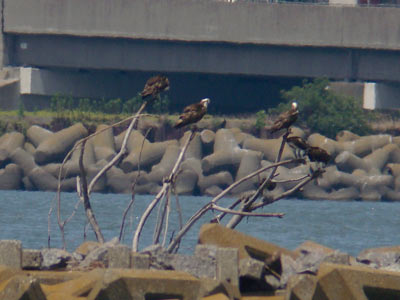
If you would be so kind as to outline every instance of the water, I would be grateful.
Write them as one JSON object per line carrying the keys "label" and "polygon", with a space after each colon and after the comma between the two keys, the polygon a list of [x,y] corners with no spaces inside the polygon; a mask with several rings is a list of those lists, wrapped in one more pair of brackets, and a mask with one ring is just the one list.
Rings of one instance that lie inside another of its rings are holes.
{"label": "water", "polygon": [[[282,200],[264,208],[263,212],[280,212],[285,213],[284,219],[255,217],[244,219],[237,229],[253,236],[279,245],[286,248],[293,249],[306,240],[312,240],[326,246],[346,252],[352,255],[356,255],[362,250],[367,248],[394,245],[400,245],[400,237],[397,233],[400,226],[400,203],[345,202],[327,201]],[[22,241],[24,248],[30,248],[39,249],[47,246],[48,232],[48,213],[56,194],[49,192],[0,191],[0,239],[17,239]],[[98,194],[92,194],[92,204],[95,214],[106,240],[118,236],[123,212],[130,198],[130,195]],[[82,205],[80,205],[76,214],[65,227],[67,250],[74,250],[83,240],[84,228],[86,223]],[[132,230],[136,225],[139,218],[147,205],[154,198],[151,196],[136,196],[134,211],[128,214],[127,223],[128,227],[124,236],[124,243],[130,245],[132,241]],[[179,196],[184,220],[191,216],[195,211],[211,199],[207,197],[197,197]],[[212,216],[211,212],[197,223],[186,236],[180,249],[181,253],[192,253],[197,240],[197,236],[200,225],[208,221]],[[63,220],[72,212],[77,200],[76,193],[62,193],[62,214]],[[149,220],[140,240],[140,249],[151,244],[154,225],[157,213],[157,208]],[[55,212],[51,216],[51,247],[62,247],[61,237]],[[171,213],[168,241],[172,232],[177,229],[178,223],[177,213]],[[93,232],[88,228],[87,233],[87,239],[95,240]],[[225,204],[229,203],[229,199],[225,199]]]}

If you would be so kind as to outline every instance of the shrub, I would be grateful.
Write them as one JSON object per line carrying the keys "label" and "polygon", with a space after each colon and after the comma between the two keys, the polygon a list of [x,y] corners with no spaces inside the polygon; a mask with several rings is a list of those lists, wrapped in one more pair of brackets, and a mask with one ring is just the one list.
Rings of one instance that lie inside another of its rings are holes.
{"label": "shrub", "polygon": [[287,91],[282,91],[282,97],[289,102],[281,103],[276,109],[272,109],[268,112],[280,112],[289,108],[292,101],[298,102],[299,108],[299,116],[298,123],[303,124],[312,131],[320,133],[333,139],[340,130],[348,130],[360,135],[368,134],[370,130],[367,120],[367,114],[362,108],[361,101],[353,97],[336,94],[328,88],[330,82],[326,79],[316,79],[312,82],[304,81],[301,87],[297,86]]}
{"label": "shrub", "polygon": [[267,115],[265,111],[266,110],[261,110],[256,113],[255,129],[260,130],[265,127],[266,123],[266,121],[265,123]]}

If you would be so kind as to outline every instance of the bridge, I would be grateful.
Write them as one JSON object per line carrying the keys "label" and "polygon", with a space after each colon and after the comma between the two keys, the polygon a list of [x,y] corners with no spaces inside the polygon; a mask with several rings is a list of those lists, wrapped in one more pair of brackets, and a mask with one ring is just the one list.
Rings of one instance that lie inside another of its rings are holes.
{"label": "bridge", "polygon": [[[400,8],[322,5],[290,4],[243,1],[232,3],[208,0],[27,0],[2,0],[2,26],[1,65],[22,67],[20,73],[20,92],[24,95],[49,95],[60,93],[89,97],[126,97],[134,95],[143,85],[143,78],[155,72],[164,72],[175,78],[177,82],[185,75],[185,87],[192,87],[196,97],[202,96],[198,86],[200,80],[203,90],[219,80],[225,81],[232,86],[248,86],[251,81],[250,91],[257,90],[253,82],[258,82],[260,91],[265,90],[265,79],[276,78],[303,78],[326,77],[335,80],[373,82],[365,91],[372,90],[375,98],[383,86],[386,99],[400,94]],[[180,99],[186,96],[177,92],[176,97]]]}

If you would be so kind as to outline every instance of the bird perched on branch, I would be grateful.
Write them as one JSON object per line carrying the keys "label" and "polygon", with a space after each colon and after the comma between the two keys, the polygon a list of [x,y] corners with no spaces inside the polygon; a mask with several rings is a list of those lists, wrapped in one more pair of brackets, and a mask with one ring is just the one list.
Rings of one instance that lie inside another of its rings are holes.
{"label": "bird perched on branch", "polygon": [[169,89],[169,81],[167,77],[163,75],[158,75],[148,79],[145,85],[143,90],[140,94],[142,98],[143,99],[144,99],[151,96],[150,102],[152,100],[153,100],[158,97],[161,92],[166,91]]}
{"label": "bird perched on branch", "polygon": [[192,104],[184,108],[183,112],[180,116],[179,119],[174,126],[176,128],[180,128],[186,125],[194,123],[195,123],[203,118],[202,117],[206,114],[208,105],[210,103],[210,99],[208,98],[204,98],[206,99],[202,99],[199,103]]}
{"label": "bird perched on branch", "polygon": [[306,152],[311,162],[320,162],[324,164],[325,165],[331,160],[331,156],[328,152],[321,148],[317,147],[309,147]]}
{"label": "bird perched on branch", "polygon": [[282,129],[286,129],[288,130],[291,125],[297,120],[299,112],[298,113],[297,106],[298,106],[296,102],[292,102],[292,104],[291,109],[287,111],[280,114],[277,119],[274,123],[270,128],[269,130],[272,134],[273,133]]}
{"label": "bird perched on branch", "polygon": [[303,156],[304,156],[308,148],[310,147],[304,139],[298,136],[291,136],[293,137],[288,137],[286,141],[291,148],[294,149],[295,155],[296,157]]}

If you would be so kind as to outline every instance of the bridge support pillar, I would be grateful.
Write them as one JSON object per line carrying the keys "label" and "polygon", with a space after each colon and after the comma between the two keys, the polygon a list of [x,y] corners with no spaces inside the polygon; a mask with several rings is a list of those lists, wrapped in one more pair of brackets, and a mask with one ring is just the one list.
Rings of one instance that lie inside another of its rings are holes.
{"label": "bridge support pillar", "polygon": [[400,109],[400,85],[391,83],[382,83],[366,82],[364,84],[363,101],[363,105],[365,109]]}

